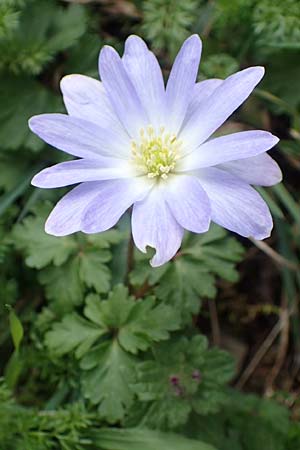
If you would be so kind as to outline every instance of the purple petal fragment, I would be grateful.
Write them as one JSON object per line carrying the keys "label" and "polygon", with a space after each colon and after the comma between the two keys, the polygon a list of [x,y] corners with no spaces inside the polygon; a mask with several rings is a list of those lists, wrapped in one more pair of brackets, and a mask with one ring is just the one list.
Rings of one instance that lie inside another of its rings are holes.
{"label": "purple petal fragment", "polygon": [[272,186],[282,181],[282,173],[278,165],[267,153],[265,153],[255,156],[242,160],[233,161],[223,164],[219,165],[218,168],[225,170],[231,174],[239,178],[245,182],[252,185],[263,186]]}
{"label": "purple petal fragment", "polygon": [[143,107],[147,115],[149,123],[156,127],[160,126],[165,123],[166,105],[166,98],[164,84],[161,69],[155,56],[147,47],[143,40],[137,36],[131,35],[126,41],[124,54],[122,59],[126,71],[137,93]]}
{"label": "purple petal fragment", "polygon": [[193,35],[184,42],[175,60],[168,80],[166,89],[168,118],[167,127],[169,131],[175,134],[178,132],[182,124],[192,97],[201,56],[202,44],[198,35]]}
{"label": "purple petal fragment", "polygon": [[144,198],[151,188],[151,185],[147,179],[146,180],[138,178],[136,179],[112,180],[101,182],[97,195],[95,197],[90,203],[84,214],[82,222],[82,231],[86,233],[96,233],[104,231],[114,226],[127,209],[135,202]]}
{"label": "purple petal fragment", "polygon": [[209,97],[215,90],[218,87],[222,84],[223,80],[219,79],[209,79],[199,82],[194,85],[192,98],[188,106],[187,112],[182,126],[183,128],[190,118],[197,110],[203,101],[207,100]]}
{"label": "purple petal fragment", "polygon": [[197,171],[201,184],[205,190],[210,200],[212,213],[211,217],[214,222],[229,230],[237,233],[245,237],[252,237],[260,240],[269,237],[273,226],[272,218],[268,206],[256,191],[246,183],[238,178],[220,169],[214,168],[207,168]]}
{"label": "purple petal fragment", "polygon": [[31,118],[29,122],[30,129],[48,144],[74,156],[93,159],[98,155],[103,156],[113,156],[123,158],[128,157],[130,150],[130,141],[123,138],[123,136],[108,129],[103,129],[93,123],[85,121],[76,117],[72,117],[68,115],[60,114],[42,114]]}
{"label": "purple petal fragment", "polygon": [[139,136],[139,131],[142,127],[146,126],[148,122],[147,117],[136,91],[126,72],[122,61],[119,55],[112,47],[104,46],[100,53],[99,62],[99,69],[101,78],[106,92],[116,114],[123,125],[131,137],[135,138]]}
{"label": "purple petal fragment", "polygon": [[32,185],[42,188],[54,188],[61,187],[83,182],[106,180],[120,178],[127,178],[133,175],[132,174],[126,161],[114,158],[99,158],[99,160],[77,160],[64,162],[45,169],[38,173],[32,180]]}
{"label": "purple petal fragment", "polygon": [[83,213],[92,200],[93,200],[98,193],[102,182],[87,182],[75,187],[58,202],[50,214],[45,225],[45,231],[49,234],[56,236],[65,236],[81,230]]}
{"label": "purple petal fragment", "polygon": [[84,120],[92,122],[103,128],[110,128],[124,136],[127,135],[125,131],[113,110],[107,96],[103,86],[101,82],[90,77],[76,74],[63,77],[60,84],[63,95],[65,105],[69,115],[80,118]]}
{"label": "purple petal fragment", "polygon": [[202,233],[207,231],[210,224],[211,212],[210,203],[207,195],[196,177],[183,175],[174,177],[167,183],[164,193],[165,198],[170,209],[177,222],[184,228],[190,231],[198,233]]}
{"label": "purple petal fragment", "polygon": [[162,265],[171,259],[176,253],[180,247],[183,235],[183,229],[174,218],[168,206],[164,200],[163,195],[158,188],[154,188],[148,196],[144,200],[134,204],[132,216],[132,231],[135,244],[142,252],[146,253],[146,247],[149,246],[155,249],[156,253],[150,262],[153,267]]}
{"label": "purple petal fragment", "polygon": [[189,119],[186,123],[180,134],[180,138],[188,142],[191,150],[196,148],[212,135],[226,120],[247,98],[264,75],[264,67],[251,67],[236,73],[230,76],[220,84],[207,99],[207,100],[201,103],[199,107]]}
{"label": "purple petal fragment", "polygon": [[245,131],[227,135],[210,140],[202,145],[184,158],[182,162],[181,170],[192,170],[200,168],[213,166],[230,161],[247,158],[264,152],[268,150],[278,143],[279,139],[267,131],[254,130],[252,131]]}

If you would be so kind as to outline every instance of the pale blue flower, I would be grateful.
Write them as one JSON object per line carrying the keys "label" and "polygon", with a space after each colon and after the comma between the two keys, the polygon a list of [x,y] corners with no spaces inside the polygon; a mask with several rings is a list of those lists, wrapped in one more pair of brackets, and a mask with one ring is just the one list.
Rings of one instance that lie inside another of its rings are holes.
{"label": "pale blue flower", "polygon": [[135,244],[143,253],[149,245],[157,250],[151,264],[158,267],[171,259],[179,249],[185,229],[197,233],[207,232],[211,221],[243,236],[263,239],[269,236],[272,228],[272,220],[268,207],[259,195],[250,185],[270,186],[281,181],[281,170],[266,152],[279,141],[267,131],[246,131],[210,139],[212,135],[247,98],[264,75],[263,67],[253,67],[240,71],[224,80],[212,79],[196,83],[201,53],[201,39],[195,34],[185,41],[175,61],[165,88],[159,64],[142,39],[134,35],[127,39],[122,59],[113,48],[106,46],[100,51],[99,68],[102,82],[82,75],[70,75],[62,79],[61,88],[68,114],[45,114],[33,117],[29,122],[31,130],[49,144],[80,159],[58,164],[42,171],[33,178],[32,185],[44,188],[52,188],[81,183],[59,201],[47,220],[45,229],[50,234],[62,236],[79,231],[86,233],[98,233],[113,227],[128,208],[132,207],[132,231]]}

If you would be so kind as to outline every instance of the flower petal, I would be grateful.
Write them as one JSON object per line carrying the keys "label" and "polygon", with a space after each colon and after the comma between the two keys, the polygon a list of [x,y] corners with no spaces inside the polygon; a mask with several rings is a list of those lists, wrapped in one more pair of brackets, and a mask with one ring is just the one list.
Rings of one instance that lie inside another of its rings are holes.
{"label": "flower petal", "polygon": [[94,123],[104,128],[110,128],[119,133],[126,134],[113,109],[110,104],[103,86],[101,82],[90,77],[82,75],[75,74],[63,77],[60,83],[61,90],[63,94],[64,102],[69,115],[83,119]]}
{"label": "flower petal", "polygon": [[195,112],[199,107],[203,101],[207,100],[207,99],[214,91],[218,87],[222,84],[223,80],[221,79],[209,79],[196,83],[194,87],[192,98],[188,106],[187,112],[182,126],[183,128],[189,119]]}
{"label": "flower petal", "polygon": [[56,236],[64,236],[81,230],[82,217],[85,210],[98,193],[102,182],[86,182],[88,183],[83,183],[73,189],[62,198],[56,205],[50,214],[45,225],[45,231],[49,234]]}
{"label": "flower petal", "polygon": [[195,233],[202,233],[207,231],[210,224],[211,212],[210,203],[207,195],[197,178],[193,176],[181,175],[183,176],[175,176],[166,183],[166,187],[164,194],[168,205],[177,222],[184,228]]}
{"label": "flower petal", "polygon": [[86,160],[84,159],[64,162],[45,169],[35,175],[32,181],[32,185],[42,188],[52,188],[61,187],[83,182],[125,178],[132,176],[129,166],[125,160],[113,158],[102,158],[102,160]]}
{"label": "flower petal", "polygon": [[161,190],[156,186],[145,199],[134,204],[132,216],[132,228],[133,238],[136,245],[142,252],[146,253],[146,247],[149,246],[156,249],[156,253],[150,262],[153,267],[159,266],[170,260],[176,253],[180,247],[183,235],[183,228],[177,223],[163,197]]}
{"label": "flower petal", "polygon": [[264,75],[264,67],[251,67],[236,73],[230,76],[220,84],[207,99],[207,100],[201,103],[199,107],[189,119],[186,123],[180,134],[180,138],[188,143],[191,150],[195,149],[216,131],[226,120],[247,98]]}
{"label": "flower petal", "polygon": [[114,226],[127,209],[136,201],[141,200],[145,197],[151,188],[152,184],[144,177],[140,177],[134,179],[112,180],[102,182],[97,195],[89,205],[85,212],[82,223],[82,231],[86,233],[95,233],[104,231]]}
{"label": "flower petal", "polygon": [[148,122],[147,117],[136,91],[126,72],[122,61],[119,55],[112,47],[104,46],[100,53],[99,62],[99,69],[102,82],[109,99],[119,119],[131,137],[138,138],[140,129],[146,126]]}
{"label": "flower petal", "polygon": [[170,132],[177,134],[182,124],[190,102],[193,95],[194,87],[197,75],[201,55],[202,45],[201,41],[198,35],[193,35],[184,42],[175,60],[169,77],[166,89],[168,122],[167,127]]}
{"label": "flower petal", "polygon": [[238,178],[218,168],[208,168],[197,171],[200,181],[210,200],[212,213],[212,220],[223,227],[229,230],[237,233],[245,237],[253,237],[256,239],[263,239],[269,237],[273,226],[271,214],[267,205],[256,191],[246,183]]}
{"label": "flower petal", "polygon": [[142,105],[147,114],[149,121],[152,125],[157,127],[165,124],[166,100],[165,91],[163,78],[161,70],[157,60],[153,53],[149,51],[144,41],[137,36],[131,35],[126,41],[124,55],[122,59],[126,71],[138,95]]}
{"label": "flower petal", "polygon": [[111,156],[123,158],[129,157],[130,149],[130,141],[124,138],[119,134],[109,129],[104,129],[90,122],[85,121],[81,119],[62,114],[44,114],[32,117],[29,121],[29,126],[31,130],[47,143],[65,152],[75,156],[93,159],[98,155],[103,156]]}
{"label": "flower petal", "polygon": [[242,160],[233,161],[223,164],[219,165],[218,168],[225,170],[233,175],[238,177],[245,182],[253,185],[262,186],[271,186],[276,184],[282,181],[282,173],[278,164],[266,153],[265,153]]}
{"label": "flower petal", "polygon": [[192,170],[204,167],[208,167],[239,159],[242,159],[257,155],[266,151],[276,145],[279,139],[268,132],[257,130],[246,131],[230,134],[210,140],[199,147],[191,153],[185,156],[182,161],[182,168],[180,165],[180,170]]}

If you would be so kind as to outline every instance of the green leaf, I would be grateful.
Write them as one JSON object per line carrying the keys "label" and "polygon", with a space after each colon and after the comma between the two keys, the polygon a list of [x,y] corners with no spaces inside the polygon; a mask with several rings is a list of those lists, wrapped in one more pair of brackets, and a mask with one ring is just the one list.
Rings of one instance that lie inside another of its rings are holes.
{"label": "green leaf", "polygon": [[110,423],[114,423],[122,419],[126,411],[132,404],[134,394],[130,387],[135,378],[135,367],[136,361],[122,349],[117,340],[113,340],[102,343],[83,358],[80,365],[82,369],[86,371],[83,375],[82,380],[82,385],[84,396],[91,401],[92,404],[98,405],[98,410],[101,417],[105,419]]}
{"label": "green leaf", "polygon": [[0,6],[0,39],[12,32],[18,27],[20,15],[20,11],[19,11],[12,6],[14,5],[10,5],[4,0],[2,0],[2,4]]}
{"label": "green leaf", "polygon": [[[101,300],[97,295],[91,294],[86,298],[86,305],[84,309],[84,315],[88,320],[83,319],[78,324],[78,317],[72,315],[64,317],[63,321],[55,325],[52,331],[49,332],[47,341],[50,349],[55,353],[62,354],[72,351],[80,344],[80,335],[89,337],[92,330],[98,330],[98,337],[105,334],[108,337],[115,334],[120,346],[126,351],[135,354],[140,350],[143,351],[147,350],[152,343],[168,339],[170,331],[178,329],[179,325],[179,321],[178,316],[174,310],[168,306],[163,304],[156,304],[155,299],[151,297],[138,301],[133,298],[128,296],[127,288],[121,285],[117,285],[109,295],[107,300]],[[76,352],[77,357],[82,357],[81,346]],[[80,334],[78,330],[79,326],[88,328],[85,333],[83,329]],[[66,328],[70,339],[69,344],[66,332]],[[79,341],[77,342],[75,338],[77,334]],[[96,331],[91,334],[97,336]]]}
{"label": "green leaf", "polygon": [[12,309],[10,309],[9,316],[10,331],[11,333],[15,349],[17,352],[19,349],[19,347],[24,335],[24,332],[22,324],[20,320]]}
{"label": "green leaf", "polygon": [[28,189],[30,185],[30,181],[35,171],[31,170],[27,171],[20,176],[17,183],[12,190],[3,195],[0,199],[0,216],[4,214],[13,204],[20,196],[24,194],[24,192]]}
{"label": "green leaf", "polygon": [[28,129],[28,119],[34,115],[42,113],[53,112],[61,112],[63,109],[61,99],[43,86],[38,82],[30,78],[4,75],[0,77],[0,119],[1,123],[0,132],[0,140],[3,147],[7,149],[16,150],[23,146],[37,152],[46,145]]}
{"label": "green leaf", "polygon": [[300,12],[299,3],[294,0],[285,0],[284,4],[279,0],[264,0],[263,2],[259,2],[254,9],[253,14],[253,24],[254,32],[260,45],[264,47],[268,46],[276,48],[278,47],[287,49],[292,48],[299,48],[300,30]]}
{"label": "green leaf", "polygon": [[[97,64],[97,60],[99,53],[99,49],[102,47],[103,43],[99,35],[88,34],[84,34],[75,46],[70,49],[68,53],[68,59],[66,62],[66,74],[79,73],[87,75],[98,79],[99,77],[98,69]],[[84,55],[84,58],[81,56]]]}
{"label": "green leaf", "polygon": [[[20,181],[23,176],[24,179],[24,172],[28,171],[28,162],[24,161],[24,159],[16,161],[16,157],[10,158],[6,154],[5,156],[1,154],[0,159],[0,170],[2,175],[0,182],[0,188],[4,190],[5,192],[10,191],[20,184]],[[30,175],[28,172],[28,182],[27,186],[29,186],[31,177],[34,175],[34,172],[30,171]]]}
{"label": "green leaf", "polygon": [[31,2],[21,9],[19,15],[19,26],[11,33],[7,34],[0,39],[0,44],[1,58],[0,69],[10,70],[16,73],[23,71],[30,74],[36,74],[40,73],[45,65],[52,60],[56,53],[67,49],[73,45],[84,33],[86,29],[86,17],[84,8],[78,5],[72,5],[67,8],[62,8],[54,2],[46,0],[40,0],[36,2]]}
{"label": "green leaf", "polygon": [[216,294],[215,279],[204,264],[202,266],[188,256],[183,256],[170,263],[168,270],[155,287],[154,291],[156,296],[161,299],[165,299],[182,313],[182,319],[184,323],[190,321],[191,315],[196,315],[201,305],[202,298],[214,298]]}
{"label": "green leaf", "polygon": [[271,193],[267,192],[267,190],[261,187],[256,187],[256,189],[268,205],[273,216],[275,216],[280,219],[283,219],[284,221],[284,215],[281,208],[280,207],[274,198],[273,198]]}
{"label": "green leaf", "polygon": [[179,316],[175,310],[167,305],[161,304],[157,304],[154,298],[148,298],[140,301],[136,301],[132,308],[127,322],[120,330],[118,338],[120,343],[124,349],[132,353],[137,353],[138,350],[145,351],[152,342],[156,342],[168,339],[169,337],[169,331],[173,331],[179,329],[180,325]]}
{"label": "green leaf", "polygon": [[40,18],[41,11],[46,18],[47,28],[45,34],[45,41],[48,52],[53,53],[67,49],[77,43],[78,40],[82,37],[86,30],[87,22],[86,9],[79,5],[70,5],[67,9],[58,7],[57,5],[51,6],[51,12],[46,10],[50,2],[44,0],[44,5],[40,0],[37,4],[35,13],[37,18]]}
{"label": "green leaf", "polygon": [[118,285],[113,288],[112,292],[110,292],[107,300],[100,301],[99,297],[92,295],[88,296],[86,300],[86,307],[84,311],[85,316],[98,325],[103,327],[107,327],[107,330],[119,330],[127,321],[131,310],[134,304],[134,300],[130,297],[128,297],[128,291],[126,287],[121,285]]}
{"label": "green leaf", "polygon": [[100,294],[109,291],[110,287],[111,273],[107,265],[111,258],[111,245],[118,243],[123,239],[123,234],[114,229],[94,236],[84,235],[80,233],[66,237],[55,237],[47,234],[44,230],[45,221],[52,207],[51,203],[47,202],[35,206],[34,210],[20,223],[15,226],[11,235],[13,244],[24,253],[26,265],[41,270],[38,275],[39,282],[44,285],[47,298],[55,302],[57,312],[67,312],[72,310],[74,306],[82,303],[87,289],[93,289]]}
{"label": "green leaf", "polygon": [[[299,112],[296,110],[300,103],[300,94],[298,90],[293,89],[293,85],[299,80],[300,74],[300,69],[299,64],[295,64],[295,51],[287,50],[282,50],[282,53],[277,52],[277,58],[270,57],[267,73],[261,87],[266,90],[279,97],[279,101],[278,104],[274,103],[273,108],[276,114],[290,112],[294,109],[299,121]],[[285,103],[286,101],[287,107],[285,108]]]}
{"label": "green leaf", "polygon": [[79,255],[80,261],[80,265],[79,274],[81,279],[88,287],[92,287],[99,293],[103,293],[108,291],[110,287],[110,273],[109,268],[104,264],[111,260],[111,255],[109,251],[96,252],[95,250],[91,249]]}
{"label": "green leaf", "polygon": [[[201,414],[207,414],[217,411],[227,400],[226,391],[223,385],[234,375],[234,366],[232,358],[226,353],[217,349],[208,350],[206,337],[200,335],[189,339],[183,337],[174,339],[165,343],[161,343],[154,347],[154,359],[141,362],[137,367],[137,382],[133,387],[141,403],[148,402],[148,408],[138,425],[171,429],[184,424],[193,410]],[[136,404],[133,409],[138,409],[140,404]]]}
{"label": "green leaf", "polygon": [[82,376],[82,387],[85,397],[98,407],[101,417],[112,423],[122,419],[132,403],[134,395],[131,385],[135,380],[135,371],[136,361],[133,355],[140,351],[146,351],[152,343],[168,339],[170,331],[177,329],[179,325],[178,316],[168,305],[156,304],[155,299],[151,297],[139,301],[129,296],[126,287],[117,284],[106,300],[101,300],[96,294],[90,294],[86,299],[86,305],[84,309],[84,318],[76,314],[66,315],[61,322],[54,324],[51,330],[46,333],[45,342],[51,353],[60,356],[75,351],[75,356],[80,360],[80,367],[84,372]]}
{"label": "green leaf", "polygon": [[112,246],[111,245],[120,243],[123,239],[124,238],[123,233],[115,229],[110,229],[110,230],[96,234],[86,235],[85,237],[90,247],[92,247],[98,249],[108,249]]}
{"label": "green leaf", "polygon": [[152,41],[154,47],[160,50],[167,50],[167,54],[174,56],[182,43],[188,36],[197,19],[200,15],[200,0],[194,0],[184,1],[178,0],[173,0],[170,4],[170,0],[152,0],[142,2],[143,12],[143,19],[142,30],[144,37],[148,40]]}
{"label": "green leaf", "polygon": [[136,354],[139,350],[144,351],[154,342],[168,339],[169,332],[179,328],[179,318],[175,310],[168,306],[161,304],[157,304],[154,298],[149,297],[143,300],[136,300],[132,297],[128,297],[127,290],[121,285],[117,285],[109,296],[107,301],[100,302],[93,298],[87,298],[87,306],[85,310],[85,315],[100,325],[104,323],[108,329],[113,329],[118,330],[117,338],[121,346],[127,351]]}
{"label": "green leaf", "polygon": [[229,400],[220,413],[208,416],[198,415],[194,414],[188,424],[182,431],[195,439],[201,439],[223,450],[260,450],[264,448],[272,450],[285,450],[289,448],[288,444],[289,414],[288,409],[269,399],[265,399],[231,390]]}
{"label": "green leaf", "polygon": [[12,354],[7,363],[5,369],[4,373],[5,375],[5,380],[9,388],[13,389],[16,385],[19,379],[24,363],[19,353],[16,349]]}
{"label": "green leaf", "polygon": [[71,237],[55,237],[48,234],[44,231],[45,215],[48,214],[50,204],[42,207],[35,210],[36,216],[31,215],[24,219],[22,224],[17,224],[14,228],[12,235],[16,248],[24,250],[26,255],[26,264],[30,267],[38,269],[44,268],[52,263],[56,266],[61,266],[77,248],[75,240]]}
{"label": "green leaf", "polygon": [[76,349],[75,354],[77,358],[81,358],[91,347],[98,338],[105,333],[106,330],[96,326],[78,315],[74,313],[72,315],[68,315],[63,318],[62,322],[54,324],[51,330],[45,334],[45,343],[52,352],[57,355],[63,355]]}
{"label": "green leaf", "polygon": [[216,448],[203,442],[186,438],[178,434],[164,433],[156,431],[144,429],[131,429],[103,428],[93,433],[93,438],[96,444],[100,446],[103,450],[217,450]]}
{"label": "green leaf", "polygon": [[285,186],[282,182],[272,188],[272,190],[278,199],[289,213],[294,221],[298,224],[298,227],[300,224],[300,209],[299,204],[294,200],[293,196]]}
{"label": "green leaf", "polygon": [[203,61],[202,65],[202,69],[201,73],[207,78],[220,78],[224,79],[231,75],[239,70],[239,65],[236,59],[230,55],[225,53],[218,53],[220,54],[215,54],[207,56],[205,60]]}
{"label": "green leaf", "polygon": [[20,345],[23,339],[24,333],[23,327],[21,322],[13,310],[10,306],[8,306],[10,310],[9,315],[9,320],[10,330],[14,345],[15,349],[6,365],[5,370],[5,377],[7,384],[10,388],[14,388],[17,382],[22,370],[23,366],[23,361],[19,351]]}
{"label": "green leaf", "polygon": [[54,302],[55,307],[58,312],[63,313],[69,312],[73,310],[74,306],[82,303],[84,299],[84,286],[79,276],[78,258],[68,260],[64,265],[57,267],[48,267],[39,272],[38,277],[40,283],[45,286],[46,297],[50,300]]}
{"label": "green leaf", "polygon": [[131,257],[130,253],[133,251],[133,243],[131,240],[131,216],[128,210],[121,218],[117,226],[124,236],[123,240],[116,246],[112,256],[112,260],[110,265],[112,272],[112,285],[128,282],[128,264]]}
{"label": "green leaf", "polygon": [[153,269],[149,264],[147,256],[136,252],[136,262],[134,270],[130,273],[130,281],[139,290],[142,286],[147,284],[153,287],[155,295],[165,302],[169,303],[181,313],[183,322],[188,322],[192,314],[199,312],[201,298],[213,298],[216,294],[216,275],[234,283],[238,279],[238,273],[235,268],[235,264],[240,261],[244,252],[242,247],[234,238],[229,236],[225,230],[213,224],[208,232],[202,235],[186,234],[180,251],[173,260],[161,267]]}

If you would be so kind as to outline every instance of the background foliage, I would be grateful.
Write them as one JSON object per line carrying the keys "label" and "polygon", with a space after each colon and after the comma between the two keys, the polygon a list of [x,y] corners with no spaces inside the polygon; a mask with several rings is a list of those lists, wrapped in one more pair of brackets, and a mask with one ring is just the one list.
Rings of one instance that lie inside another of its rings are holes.
{"label": "background foliage", "polygon": [[[300,156],[300,6],[298,0],[106,0],[0,0],[0,375],[0,450],[158,450],[300,450],[299,365],[300,345],[298,308],[300,275],[299,268],[300,227],[299,184]],[[43,227],[46,216],[65,189],[45,191],[30,187],[30,179],[39,169],[63,160],[64,155],[45,144],[28,131],[28,117],[39,113],[64,111],[59,88],[59,80],[68,73],[83,73],[97,78],[97,56],[102,44],[113,44],[121,52],[126,36],[135,32],[146,39],[158,56],[166,76],[182,41],[193,32],[200,34],[204,42],[204,53],[199,78],[224,77],[248,65],[263,64],[267,70],[265,79],[249,101],[229,120],[223,132],[255,128],[270,129],[282,139],[274,153],[285,173],[284,183],[261,193],[267,199],[277,226],[269,242],[261,244],[238,239],[215,225],[205,235],[186,234],[181,250],[171,262],[157,269],[149,267],[149,257],[132,249],[128,214],[124,216],[116,229],[99,235],[76,234],[62,239],[46,235]]]}

